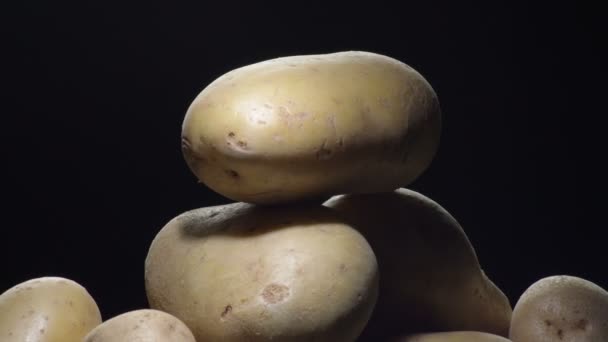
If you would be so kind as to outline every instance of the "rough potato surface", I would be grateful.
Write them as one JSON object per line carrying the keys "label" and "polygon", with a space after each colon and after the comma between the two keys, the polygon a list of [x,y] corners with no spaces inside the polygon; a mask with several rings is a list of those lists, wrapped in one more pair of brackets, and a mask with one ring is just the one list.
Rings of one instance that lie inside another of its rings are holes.
{"label": "rough potato surface", "polygon": [[591,282],[577,277],[563,275],[543,278],[530,286],[522,295],[515,305],[509,337],[515,342],[603,342],[608,341],[608,292]]}
{"label": "rough potato surface", "polygon": [[363,335],[366,339],[381,341],[408,333],[435,331],[474,330],[507,336],[512,311],[508,299],[483,272],[471,243],[458,222],[441,206],[422,194],[406,189],[400,189],[394,192],[375,194],[364,194],[335,196],[324,204],[342,215],[365,236],[377,255],[381,277],[378,301],[373,315]]}
{"label": "rough potato surface", "polygon": [[366,52],[353,51],[329,54],[283,57],[246,66],[227,73],[210,84],[196,97],[188,109],[182,125],[182,144],[185,160],[199,180],[215,191],[233,200],[262,204],[275,203],[330,196],[341,193],[390,191],[410,183],[428,167],[438,148],[441,122],[439,102],[433,89],[421,75],[408,65],[387,56]]}
{"label": "rough potato surface", "polygon": [[94,329],[84,338],[83,342],[196,342],[192,333],[185,324],[175,317],[167,313],[156,310],[146,309],[142,309],[129,312],[122,314],[102,323]]}
{"label": "rough potato surface", "polygon": [[0,342],[81,342],[84,336],[101,322],[100,312],[94,300],[84,287],[71,280],[58,277],[45,277],[32,279],[17,285],[0,295]]}
{"label": "rough potato surface", "polygon": [[368,320],[376,300],[378,276],[375,256],[366,239],[326,208],[310,205],[267,207],[236,203],[228,205],[204,208],[187,212],[170,221],[158,234],[151,245],[146,261],[146,290],[151,307],[171,314],[179,318],[192,330],[198,342],[213,341],[355,341]]}
{"label": "rough potato surface", "polygon": [[511,341],[501,336],[475,331],[456,331],[452,332],[425,333],[412,335],[393,341],[396,342],[509,342]]}

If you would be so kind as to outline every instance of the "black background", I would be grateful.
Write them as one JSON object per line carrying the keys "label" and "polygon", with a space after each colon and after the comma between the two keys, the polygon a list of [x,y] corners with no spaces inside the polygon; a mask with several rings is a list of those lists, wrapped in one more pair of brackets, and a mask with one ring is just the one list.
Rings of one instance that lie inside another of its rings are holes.
{"label": "black background", "polygon": [[146,306],[142,267],[151,239],[168,220],[187,209],[231,202],[198,184],[188,169],[180,152],[180,129],[185,110],[200,90],[215,78],[236,67],[280,56],[355,50],[367,50],[392,56],[418,69],[436,89],[443,109],[443,133],[439,152],[429,170],[410,187],[438,201],[460,221],[469,236],[488,275],[507,294],[513,304],[526,287],[542,277],[557,274],[577,275],[608,288],[604,211],[603,180],[599,165],[603,158],[601,124],[606,87],[601,76],[605,70],[600,57],[600,12],[574,4],[520,5],[510,2],[426,1],[404,2],[390,6],[378,3],[347,4],[342,7],[299,2],[277,4],[224,2],[187,4],[147,2],[143,4],[82,1],[76,4],[28,1],[3,10],[3,81],[1,125],[0,292],[28,278],[50,275],[72,278],[85,286],[96,299],[105,318]]}

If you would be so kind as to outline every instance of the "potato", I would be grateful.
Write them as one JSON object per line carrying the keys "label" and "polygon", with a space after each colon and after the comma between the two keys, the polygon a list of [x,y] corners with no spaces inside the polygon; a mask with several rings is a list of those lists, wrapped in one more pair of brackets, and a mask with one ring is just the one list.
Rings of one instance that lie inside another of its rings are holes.
{"label": "potato", "polygon": [[456,331],[454,332],[425,333],[408,336],[395,341],[397,342],[509,342],[510,340],[497,335],[474,331]]}
{"label": "potato", "polygon": [[101,324],[91,331],[85,338],[83,342],[131,342],[135,341],[146,342],[196,342],[192,333],[185,324],[175,317],[169,314],[156,310],[146,309],[142,309],[125,313],[115,317]]}
{"label": "potato", "polygon": [[373,53],[356,51],[327,54],[284,57],[253,64],[231,71],[212,82],[194,99],[187,111],[182,125],[182,146],[185,159],[197,178],[213,190],[233,200],[262,204],[321,198],[326,199],[338,193],[391,191],[412,182],[428,167],[438,147],[441,127],[439,102],[435,92],[423,76],[409,66],[389,57]]}
{"label": "potato", "polygon": [[458,222],[437,203],[419,193],[404,188],[390,193],[336,196],[324,204],[341,214],[364,235],[376,253],[381,277],[378,301],[373,316],[362,336],[374,341],[382,341],[409,333],[435,331],[474,330],[507,336],[512,309],[507,298],[485,275],[481,268],[473,248]]}
{"label": "potato", "polygon": [[603,342],[608,341],[608,292],[592,282],[573,276],[562,275],[543,278],[531,285],[522,295],[517,302],[514,309],[510,331],[510,339],[515,342],[547,342],[551,341],[578,342]]}
{"label": "potato", "polygon": [[41,277],[43,278],[32,279],[15,286],[0,295],[0,342],[81,342],[83,337],[92,329],[101,323],[101,315],[96,303],[84,287],[71,280],[59,277]]}
{"label": "potato", "polygon": [[262,207],[241,203],[203,208],[187,212],[171,220],[157,235],[150,247],[145,266],[146,288],[150,306],[178,317],[190,328],[199,342],[210,341],[354,341],[368,320],[376,300],[378,276],[375,255],[367,242],[361,235],[322,206]]}

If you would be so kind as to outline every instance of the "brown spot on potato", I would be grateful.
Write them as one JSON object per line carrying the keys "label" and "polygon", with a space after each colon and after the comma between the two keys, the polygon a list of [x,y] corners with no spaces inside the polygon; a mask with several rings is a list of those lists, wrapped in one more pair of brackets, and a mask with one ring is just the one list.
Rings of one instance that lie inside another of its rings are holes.
{"label": "brown spot on potato", "polygon": [[589,322],[585,319],[581,319],[575,323],[574,328],[580,330],[586,330],[588,323]]}
{"label": "brown spot on potato", "polygon": [[235,137],[235,133],[233,132],[229,132],[228,135],[229,138],[234,138]]}
{"label": "brown spot on potato", "polygon": [[232,307],[229,303],[224,309],[220,316],[223,320],[232,310]]}
{"label": "brown spot on potato", "polygon": [[342,264],[339,265],[339,269],[340,273],[343,273],[347,271],[347,267],[346,265],[342,263]]}
{"label": "brown spot on potato", "polygon": [[330,159],[333,152],[333,151],[326,146],[327,142],[326,143],[326,139],[319,148],[316,153],[316,159],[319,160],[325,160]]}
{"label": "brown spot on potato", "polygon": [[234,170],[230,169],[226,169],[228,170],[225,170],[226,174],[230,177],[234,179],[238,179],[240,177],[239,173]]}
{"label": "brown spot on potato", "polygon": [[272,283],[272,284],[267,285],[264,289],[262,293],[262,297],[264,301],[270,304],[275,304],[281,302],[287,298],[290,294],[289,287],[281,284]]}
{"label": "brown spot on potato", "polygon": [[562,329],[558,329],[557,332],[558,337],[561,341],[563,338],[563,331]]}

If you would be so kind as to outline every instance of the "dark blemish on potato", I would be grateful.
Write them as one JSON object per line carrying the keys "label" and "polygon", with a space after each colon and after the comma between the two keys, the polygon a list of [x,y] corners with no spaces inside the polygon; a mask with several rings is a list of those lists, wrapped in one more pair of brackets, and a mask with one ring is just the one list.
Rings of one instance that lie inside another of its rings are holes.
{"label": "dark blemish on potato", "polygon": [[46,322],[47,320],[48,322],[49,318],[48,316],[44,316],[43,318]]}
{"label": "dark blemish on potato", "polygon": [[325,160],[330,159],[332,154],[332,150],[326,147],[327,142],[325,139],[322,144],[319,148],[316,153],[316,159],[319,160]]}
{"label": "dark blemish on potato", "polygon": [[247,148],[247,142],[245,141],[239,140],[237,143],[237,144],[240,148],[245,149]]}
{"label": "dark blemish on potato", "polygon": [[174,332],[176,329],[175,325],[173,323],[169,323],[168,325],[168,329],[170,332]]}
{"label": "dark blemish on potato", "polygon": [[343,273],[347,271],[347,267],[346,265],[342,263],[342,264],[339,265],[339,269],[340,273]]}
{"label": "dark blemish on potato", "polygon": [[222,319],[226,317],[232,310],[232,306],[230,304],[226,306],[220,316]]}
{"label": "dark blemish on potato", "polygon": [[275,304],[281,302],[289,296],[290,292],[288,287],[280,284],[274,283],[267,285],[264,289],[262,293],[262,297],[264,301],[270,304]]}
{"label": "dark blemish on potato", "polygon": [[363,298],[362,294],[358,293],[357,296],[357,301],[360,302],[361,302]]}
{"label": "dark blemish on potato", "polygon": [[344,144],[342,136],[340,139],[339,137],[337,144],[339,148],[342,148]]}
{"label": "dark blemish on potato", "polygon": [[552,326],[552,322],[548,320],[546,320],[544,321],[545,325],[547,325],[548,327]]}
{"label": "dark blemish on potato", "polygon": [[44,334],[45,333],[45,329],[41,329],[39,330],[40,334]]}
{"label": "dark blemish on potato", "polygon": [[229,132],[228,135],[229,138],[234,138],[235,137],[235,133],[233,132]]}
{"label": "dark blemish on potato", "polygon": [[589,322],[585,319],[581,319],[575,323],[574,328],[577,329],[582,330],[586,330],[588,323]]}
{"label": "dark blemish on potato", "polygon": [[139,329],[139,325],[135,325],[133,328],[133,330],[135,330]]}
{"label": "dark blemish on potato", "polygon": [[562,340],[563,338],[563,331],[562,329],[558,329],[557,334],[559,339]]}
{"label": "dark blemish on potato", "polygon": [[238,179],[240,177],[239,173],[234,170],[230,169],[226,169],[228,170],[225,170],[226,174],[230,177],[234,179]]}
{"label": "dark blemish on potato", "polygon": [[211,212],[213,213],[209,214],[208,218],[212,218],[217,216],[218,214],[219,216],[219,212],[217,211],[215,212]]}

